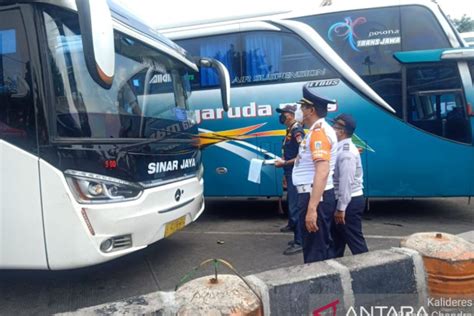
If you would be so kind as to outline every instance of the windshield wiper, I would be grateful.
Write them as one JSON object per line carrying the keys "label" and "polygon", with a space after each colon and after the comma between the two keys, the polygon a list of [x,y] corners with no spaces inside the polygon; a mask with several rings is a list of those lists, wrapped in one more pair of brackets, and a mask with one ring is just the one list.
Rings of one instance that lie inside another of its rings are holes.
{"label": "windshield wiper", "polygon": [[[130,149],[137,148],[135,147],[140,147],[159,142],[164,142],[169,141],[174,143],[179,142],[183,144],[186,143],[191,143],[197,140],[195,139],[197,138],[212,139],[216,140],[229,141],[235,140],[237,141],[241,139],[229,136],[220,135],[215,133],[209,133],[213,136],[205,136],[197,134],[166,130],[168,129],[163,129],[153,128],[153,130],[166,133],[170,135],[166,135],[164,137],[158,138],[148,139],[144,141],[132,144],[121,146],[119,150],[115,153],[117,155],[123,152],[130,152]],[[189,139],[182,139],[176,140],[178,139],[169,140],[166,136],[171,136],[171,135],[186,136],[191,138]]]}
{"label": "windshield wiper", "polygon": [[170,131],[165,129],[161,129],[153,128],[154,130],[167,133],[163,137],[159,138],[155,138],[147,139],[143,141],[137,143],[121,146],[116,153],[117,155],[123,152],[130,152],[131,149],[138,147],[142,147],[151,144],[161,142],[168,142],[184,144],[191,143],[195,141],[191,138],[187,139],[174,139],[170,140],[167,136],[176,135],[180,136],[195,137],[199,136],[194,134],[184,132]]}

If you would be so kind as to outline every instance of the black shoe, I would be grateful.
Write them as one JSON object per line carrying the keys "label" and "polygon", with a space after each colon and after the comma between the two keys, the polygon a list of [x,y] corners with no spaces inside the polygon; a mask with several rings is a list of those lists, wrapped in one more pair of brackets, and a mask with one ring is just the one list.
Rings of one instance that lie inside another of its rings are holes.
{"label": "black shoe", "polygon": [[294,244],[290,246],[282,253],[285,255],[291,255],[302,252],[303,250],[302,246],[298,244]]}
{"label": "black shoe", "polygon": [[281,229],[280,227],[280,232],[293,232],[293,228],[288,225],[287,225],[283,227]]}
{"label": "black shoe", "polygon": [[293,240],[289,240],[291,241],[288,241],[287,245],[288,243],[288,246],[291,246],[295,244],[295,241]]}

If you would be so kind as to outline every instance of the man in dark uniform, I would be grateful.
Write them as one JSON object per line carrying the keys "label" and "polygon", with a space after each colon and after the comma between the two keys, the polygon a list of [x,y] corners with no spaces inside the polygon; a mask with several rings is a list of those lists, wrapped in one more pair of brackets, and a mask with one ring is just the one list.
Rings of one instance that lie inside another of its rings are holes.
{"label": "man in dark uniform", "polygon": [[288,214],[288,225],[280,229],[283,232],[290,231],[294,231],[294,240],[289,242],[289,246],[284,252],[285,255],[291,255],[302,251],[302,244],[301,235],[298,230],[295,229],[298,224],[299,216],[297,205],[297,192],[292,180],[292,172],[295,159],[298,153],[299,144],[300,144],[304,136],[304,131],[300,123],[295,120],[296,105],[286,105],[285,107],[275,110],[280,114],[279,121],[287,127],[286,131],[286,135],[283,141],[282,150],[283,156],[282,154],[283,160],[277,160],[274,165],[278,168],[283,168],[287,186]]}
{"label": "man in dark uniform", "polygon": [[362,216],[365,206],[365,201],[363,195],[363,173],[360,155],[358,150],[352,141],[352,136],[356,128],[356,122],[352,116],[348,114],[341,114],[335,118],[333,126],[338,138],[338,149],[335,172],[334,173],[334,184],[337,203],[336,212],[334,218],[336,225],[333,225],[332,235],[334,243],[332,252],[334,257],[343,257],[346,243],[353,254],[360,254],[368,251],[367,245],[362,232]]}

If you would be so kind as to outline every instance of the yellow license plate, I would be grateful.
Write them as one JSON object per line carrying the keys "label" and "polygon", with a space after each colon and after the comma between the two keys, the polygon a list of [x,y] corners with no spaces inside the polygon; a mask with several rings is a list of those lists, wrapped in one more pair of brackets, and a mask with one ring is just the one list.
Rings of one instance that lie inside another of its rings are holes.
{"label": "yellow license plate", "polygon": [[167,237],[179,230],[183,228],[185,225],[185,220],[186,216],[183,216],[166,224],[165,228],[165,232],[164,237]]}

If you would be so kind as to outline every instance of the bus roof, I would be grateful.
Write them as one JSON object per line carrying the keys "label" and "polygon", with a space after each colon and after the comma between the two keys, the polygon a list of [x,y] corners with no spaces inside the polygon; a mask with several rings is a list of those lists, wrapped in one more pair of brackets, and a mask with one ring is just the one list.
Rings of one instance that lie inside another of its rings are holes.
{"label": "bus roof", "polygon": [[[168,55],[177,59],[197,71],[198,69],[195,63],[191,58],[188,52],[158,32],[150,26],[145,24],[136,16],[134,14],[118,3],[112,0],[107,0],[110,9],[114,24],[113,23],[114,29],[138,39],[149,45],[162,51]],[[77,9],[75,0],[8,0],[1,3],[43,3],[71,10],[76,12]]]}
{"label": "bus roof", "polygon": [[225,16],[217,18],[213,20],[195,20],[167,25],[158,26],[157,28],[161,33],[165,34],[169,32],[190,30],[197,28],[224,25],[228,23],[245,22],[257,20],[272,20],[276,19],[280,20],[335,12],[341,12],[349,10],[353,10],[384,7],[404,5],[418,5],[425,6],[436,12],[440,10],[438,4],[430,0],[364,0],[353,1],[341,0],[323,0],[320,5],[303,9],[268,12],[253,13],[248,15],[232,16]]}
{"label": "bus roof", "polygon": [[201,23],[197,20],[183,23],[178,27],[172,27],[170,28],[162,27],[157,28],[162,34],[175,40],[191,36],[198,36],[199,32],[206,30],[222,28],[230,24],[246,22],[272,20],[283,20],[315,15],[353,10],[376,8],[405,5],[415,5],[427,7],[435,15],[453,48],[462,47],[461,39],[457,32],[447,19],[445,14],[435,1],[427,0],[379,0],[375,1],[369,0],[350,1],[344,0],[323,0],[323,6],[302,10],[286,11],[281,11],[272,13],[254,14],[243,17],[222,17],[206,23]]}

